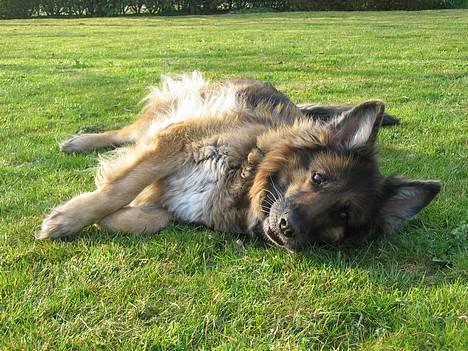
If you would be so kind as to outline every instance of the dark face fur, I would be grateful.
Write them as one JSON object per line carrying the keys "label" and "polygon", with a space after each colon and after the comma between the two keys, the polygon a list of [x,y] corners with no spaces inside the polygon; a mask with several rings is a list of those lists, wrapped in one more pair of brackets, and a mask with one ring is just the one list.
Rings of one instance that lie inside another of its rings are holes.
{"label": "dark face fur", "polygon": [[[324,128],[317,139],[299,146],[285,144],[267,156],[257,175],[259,181],[265,189],[258,193],[257,200],[261,209],[260,220],[262,224],[264,236],[271,242],[292,251],[300,250],[312,242],[336,242],[348,238],[363,239],[375,232],[390,232],[396,230],[404,219],[411,217],[427,205],[440,190],[440,183],[433,181],[412,181],[397,177],[384,177],[380,175],[374,153],[374,145],[381,122],[384,108],[381,102],[368,102],[359,106]],[[269,155],[274,161],[269,162]]]}

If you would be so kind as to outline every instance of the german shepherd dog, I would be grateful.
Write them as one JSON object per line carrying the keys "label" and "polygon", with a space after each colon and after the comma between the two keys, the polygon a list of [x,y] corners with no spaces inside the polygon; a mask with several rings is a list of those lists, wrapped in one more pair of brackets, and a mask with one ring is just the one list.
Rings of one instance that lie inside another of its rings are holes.
{"label": "german shepherd dog", "polygon": [[161,88],[154,88],[145,100],[146,104],[138,121],[119,130],[75,136],[61,145],[62,152],[82,152],[97,148],[122,146],[103,157],[96,179],[96,190],[76,196],[53,210],[35,236],[39,239],[71,235],[92,224],[112,232],[147,233],[158,232],[172,220],[205,225],[215,230],[259,236],[271,243],[291,251],[302,250],[308,243],[320,241],[336,242],[346,238],[366,238],[373,233],[387,233],[396,230],[404,220],[416,214],[432,200],[441,189],[438,181],[409,180],[398,176],[385,177],[380,174],[375,153],[375,144],[380,125],[395,124],[398,120],[384,113],[384,103],[370,100],[357,106],[330,106],[296,105],[270,84],[248,79],[231,80],[223,83],[210,83],[198,72],[176,78],[164,77]]}

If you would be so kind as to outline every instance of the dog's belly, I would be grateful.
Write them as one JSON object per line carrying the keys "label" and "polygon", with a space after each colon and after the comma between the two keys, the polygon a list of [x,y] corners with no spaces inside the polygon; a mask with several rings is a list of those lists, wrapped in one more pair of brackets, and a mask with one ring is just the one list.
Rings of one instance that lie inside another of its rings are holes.
{"label": "dog's belly", "polygon": [[222,204],[216,201],[225,181],[227,164],[226,156],[221,156],[216,158],[211,158],[198,163],[191,163],[185,166],[175,174],[171,176],[166,180],[165,199],[164,203],[166,208],[174,214],[177,220],[194,223],[201,223],[210,226],[214,226],[210,219],[214,206],[217,210]]}

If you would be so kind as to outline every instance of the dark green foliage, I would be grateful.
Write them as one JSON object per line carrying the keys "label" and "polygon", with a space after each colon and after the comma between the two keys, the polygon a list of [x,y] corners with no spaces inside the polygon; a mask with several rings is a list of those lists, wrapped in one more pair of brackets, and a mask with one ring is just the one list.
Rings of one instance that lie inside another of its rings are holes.
{"label": "dark green foliage", "polygon": [[340,11],[393,10],[419,10],[441,8],[467,8],[468,0],[21,0],[0,0],[0,18],[21,18],[33,15],[58,17],[56,16],[91,16],[96,17],[132,14],[136,15],[143,14],[185,15],[208,14],[231,12],[246,12],[291,11],[321,11],[336,10]]}
{"label": "dark green foliage", "polygon": [[325,11],[329,10],[348,11],[386,10],[419,10],[443,8],[466,8],[468,1],[466,0],[326,0],[291,0],[289,1],[277,1],[275,2],[287,3],[287,10],[304,11],[304,10]]}
{"label": "dark green foliage", "polygon": [[24,0],[20,1],[16,0],[0,0],[0,18],[26,18],[31,16],[35,8],[35,0]]}

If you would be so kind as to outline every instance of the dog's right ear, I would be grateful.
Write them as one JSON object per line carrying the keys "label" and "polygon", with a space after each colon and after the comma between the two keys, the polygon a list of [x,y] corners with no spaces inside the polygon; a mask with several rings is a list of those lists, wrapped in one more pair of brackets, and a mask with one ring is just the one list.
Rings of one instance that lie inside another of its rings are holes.
{"label": "dog's right ear", "polygon": [[440,182],[432,180],[411,180],[396,176],[385,177],[382,190],[383,202],[380,210],[379,221],[378,225],[381,232],[388,233],[395,231],[399,228],[403,221],[415,215],[430,203],[436,195],[440,192],[441,186]]}
{"label": "dog's right ear", "polygon": [[355,107],[349,111],[345,112],[342,116],[333,121],[330,126],[331,130],[329,136],[328,143],[337,146],[343,146],[347,148],[352,148],[357,146],[372,145],[374,144],[377,138],[378,131],[381,125],[385,107],[383,102],[375,100],[366,102]]}

